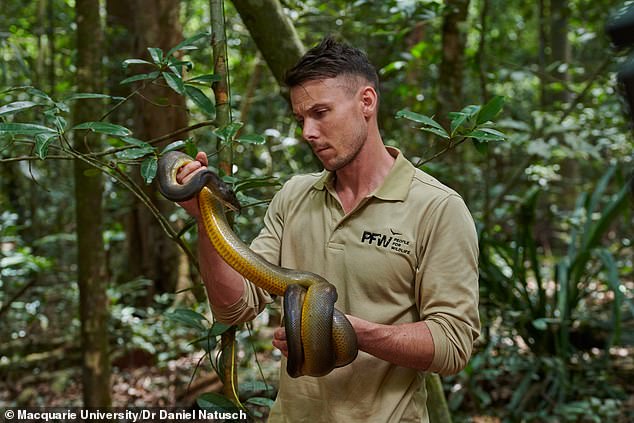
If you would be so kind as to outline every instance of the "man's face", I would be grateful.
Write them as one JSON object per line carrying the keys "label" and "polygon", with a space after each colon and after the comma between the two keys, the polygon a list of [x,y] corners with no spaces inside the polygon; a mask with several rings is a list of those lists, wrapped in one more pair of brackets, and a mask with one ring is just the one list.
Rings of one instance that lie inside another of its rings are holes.
{"label": "man's face", "polygon": [[290,89],[290,95],[294,115],[302,127],[302,136],[310,145],[313,151],[328,171],[337,171],[350,163],[357,155],[367,138],[368,132],[368,124],[363,112],[363,103],[361,99],[362,85],[356,84],[348,77],[340,77],[309,81]]}

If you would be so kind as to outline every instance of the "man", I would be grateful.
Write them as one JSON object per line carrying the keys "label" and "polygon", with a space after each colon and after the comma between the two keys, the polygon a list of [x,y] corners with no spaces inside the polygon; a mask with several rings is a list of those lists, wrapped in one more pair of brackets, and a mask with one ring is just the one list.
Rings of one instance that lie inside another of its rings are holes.
{"label": "man", "polygon": [[[269,421],[364,421],[391,422],[428,421],[425,405],[424,372],[451,374],[461,371],[470,357],[473,341],[479,334],[477,271],[477,240],[473,221],[462,199],[453,191],[413,166],[394,148],[384,146],[377,123],[379,97],[377,73],[361,51],[328,38],[309,51],[287,75],[293,112],[302,128],[302,134],[326,170],[319,174],[296,176],[286,183],[270,204],[261,233],[252,243],[252,249],[274,264],[318,273],[337,287],[337,308],[348,315],[358,337],[359,355],[354,362],[323,377],[289,378],[283,362],[278,396]],[[212,247],[199,222],[201,269],[215,316],[222,322],[236,323],[252,319],[272,299],[225,264]],[[182,183],[207,162],[205,153],[199,153],[196,161],[182,168],[177,179]],[[275,331],[273,344],[287,355],[284,328]],[[193,216],[200,216],[196,199],[182,204]]]}

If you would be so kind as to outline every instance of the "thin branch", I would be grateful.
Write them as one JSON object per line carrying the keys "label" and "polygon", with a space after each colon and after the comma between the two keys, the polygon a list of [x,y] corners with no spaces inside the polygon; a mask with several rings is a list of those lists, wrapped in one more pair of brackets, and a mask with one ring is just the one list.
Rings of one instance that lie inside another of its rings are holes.
{"label": "thin branch", "polygon": [[105,174],[113,178],[120,183],[126,188],[146,206],[157,220],[167,235],[181,247],[193,264],[198,268],[198,260],[189,249],[183,240],[179,238],[177,233],[139,186],[127,175],[121,171],[115,162],[111,162],[106,165],[92,157],[78,152],[73,149],[69,149],[68,151],[73,157],[86,163],[100,170]]}
{"label": "thin branch", "polygon": [[415,166],[415,167],[419,167],[437,158],[458,146],[459,145],[465,142],[468,138],[466,137],[454,143],[450,141],[448,146],[446,147],[429,158],[423,160],[423,159],[419,160]]}
{"label": "thin branch", "polygon": [[592,86],[598,77],[598,76],[602,74],[611,62],[613,58],[608,54],[605,59],[591,75],[587,81],[586,85],[582,91],[576,95],[574,99],[570,103],[569,107],[565,111],[563,115],[560,120],[560,123],[564,121],[574,110],[574,109],[583,99],[590,90]]}
{"label": "thin branch", "polygon": [[114,170],[119,177],[117,180],[125,185],[150,211],[158,221],[163,229],[173,241],[177,243],[186,254],[192,263],[198,269],[198,260],[179,235],[173,228],[141,188],[126,174],[113,162],[110,163],[110,169]]}
{"label": "thin branch", "polygon": [[[175,137],[181,134],[198,129],[203,127],[214,126],[214,120],[206,120],[193,125],[192,125],[178,129],[175,131],[165,135],[147,141],[148,144],[153,145],[157,144]],[[101,152],[89,154],[92,157],[102,157],[108,155],[114,154],[132,148],[139,148],[135,145],[127,145],[122,147],[112,148]]]}
{"label": "thin branch", "polygon": [[98,121],[102,121],[117,110],[118,108],[128,101],[135,95],[145,88],[146,84],[147,86],[147,81],[144,81],[142,85],[138,88],[133,91],[127,96],[122,100],[114,106],[103,115],[101,117]]}
{"label": "thin branch", "polygon": [[[0,163],[7,163],[23,161],[36,161],[40,160],[43,161],[43,159],[38,156],[19,156],[15,157],[8,158],[0,159]],[[71,160],[75,159],[71,156],[63,155],[49,155],[44,159],[46,160],[50,159],[55,160]]]}
{"label": "thin branch", "polygon": [[27,290],[33,286],[38,282],[38,278],[33,278],[30,282],[26,284],[12,297],[4,304],[0,308],[0,317],[10,309],[11,304],[21,297]]}

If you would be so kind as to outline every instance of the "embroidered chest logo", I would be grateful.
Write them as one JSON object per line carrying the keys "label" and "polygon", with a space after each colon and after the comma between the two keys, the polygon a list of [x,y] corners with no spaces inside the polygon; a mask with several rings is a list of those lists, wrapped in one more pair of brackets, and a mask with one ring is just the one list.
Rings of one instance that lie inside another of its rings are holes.
{"label": "embroidered chest logo", "polygon": [[404,239],[400,237],[401,233],[390,229],[391,235],[389,235],[368,231],[364,231],[361,238],[361,242],[364,244],[373,245],[390,250],[397,253],[410,254],[410,241]]}

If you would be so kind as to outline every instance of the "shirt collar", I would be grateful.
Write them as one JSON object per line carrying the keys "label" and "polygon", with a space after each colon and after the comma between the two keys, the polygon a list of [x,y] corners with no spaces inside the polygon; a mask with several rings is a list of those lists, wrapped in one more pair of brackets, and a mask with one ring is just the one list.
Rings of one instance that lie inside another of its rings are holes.
{"label": "shirt collar", "polygon": [[[397,148],[393,147],[387,146],[388,153],[396,159],[392,167],[383,182],[371,195],[384,200],[400,201],[404,201],[407,196],[415,170],[414,166],[409,162]],[[334,173],[329,171],[323,170],[312,187],[318,190],[322,190],[331,185],[334,177]]]}

